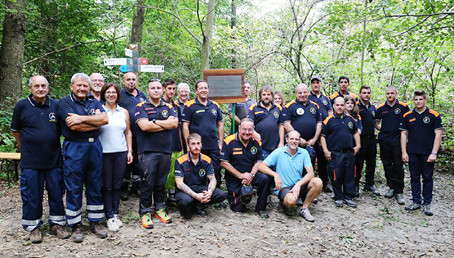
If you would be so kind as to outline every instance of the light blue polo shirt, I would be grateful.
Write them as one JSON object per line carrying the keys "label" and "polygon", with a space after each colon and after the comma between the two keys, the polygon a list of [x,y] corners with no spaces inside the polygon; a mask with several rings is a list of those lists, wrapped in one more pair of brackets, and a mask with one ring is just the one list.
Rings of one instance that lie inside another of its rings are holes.
{"label": "light blue polo shirt", "polygon": [[[303,177],[304,168],[312,167],[311,161],[308,152],[304,149],[298,147],[297,153],[292,157],[287,151],[287,146],[284,146],[273,151],[264,161],[269,167],[275,167],[275,171],[277,172],[280,177],[282,181],[282,188],[283,188],[295,185],[298,181],[302,179]],[[275,189],[275,194],[279,194],[279,191]]]}

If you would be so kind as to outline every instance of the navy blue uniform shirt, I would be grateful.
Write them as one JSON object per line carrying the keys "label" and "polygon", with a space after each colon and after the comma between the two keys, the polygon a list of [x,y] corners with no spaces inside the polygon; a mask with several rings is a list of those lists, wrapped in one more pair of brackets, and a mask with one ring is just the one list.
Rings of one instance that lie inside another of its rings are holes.
{"label": "navy blue uniform shirt", "polygon": [[135,96],[127,91],[128,90],[123,89],[122,91],[121,89],[121,98],[118,104],[120,106],[128,110],[130,121],[130,128],[134,138],[137,134],[139,129],[135,123],[135,117],[136,107],[139,103],[147,100],[147,96],[141,91],[137,89],[137,95]]}
{"label": "navy blue uniform shirt", "polygon": [[189,133],[198,133],[202,138],[202,150],[219,150],[219,145],[217,131],[217,122],[222,120],[222,113],[219,104],[209,99],[206,106],[199,102],[198,98],[196,98],[187,102],[183,111],[182,116],[182,122],[189,122]]}
{"label": "navy blue uniform shirt", "polygon": [[357,132],[357,128],[356,123],[353,117],[349,115],[345,114],[341,117],[336,115],[337,114],[332,114],[325,119],[323,123],[322,134],[326,139],[329,151],[340,151],[344,149],[352,149],[354,146],[354,140],[353,135]]}
{"label": "navy blue uniform shirt", "polygon": [[407,104],[397,100],[393,107],[389,106],[386,102],[378,107],[375,118],[377,122],[381,120],[381,129],[378,138],[379,140],[394,141],[395,142],[400,140],[400,136],[401,132],[400,130],[401,124],[403,120],[403,115],[409,111],[409,108]]}
{"label": "navy blue uniform shirt", "polygon": [[62,129],[62,133],[65,138],[69,140],[75,138],[81,138],[85,139],[98,137],[100,133],[98,129],[86,132],[72,131],[67,125],[65,120],[68,116],[69,113],[72,113],[84,116],[89,115],[95,115],[95,111],[98,110],[103,113],[105,113],[101,103],[94,98],[89,98],[87,97],[83,100],[79,100],[74,97],[72,93],[71,94],[61,99],[59,103],[58,117]]}
{"label": "navy blue uniform shirt", "polygon": [[[181,120],[181,111],[180,106],[176,101],[172,100],[171,100],[169,104],[172,104],[176,111],[178,116],[178,127],[171,130],[172,145],[171,148],[172,152],[178,152],[182,151],[182,148],[180,140]],[[164,98],[162,98],[162,101],[166,102]]]}
{"label": "navy blue uniform shirt", "polygon": [[361,136],[373,136],[375,131],[374,132],[375,124],[375,119],[376,109],[374,105],[370,103],[369,106],[365,106],[360,99],[357,103],[359,109],[359,113],[361,117],[362,124],[363,130],[362,128]]}
{"label": "navy blue uniform shirt", "polygon": [[272,103],[270,110],[267,109],[261,106],[261,102],[257,103],[259,104],[255,104],[250,107],[248,118],[253,119],[255,127],[255,131],[260,134],[262,142],[262,148],[265,150],[272,151],[278,147],[280,139],[279,136],[279,127],[283,122],[283,115],[282,108],[280,105]]}
{"label": "navy blue uniform shirt", "polygon": [[211,162],[211,158],[203,154],[200,154],[198,163],[194,164],[191,158],[189,153],[183,155],[176,159],[175,164],[175,177],[184,177],[184,183],[189,186],[194,185],[207,185],[207,175],[214,175],[214,171]]}
{"label": "navy blue uniform shirt", "polygon": [[307,141],[311,139],[315,136],[317,123],[321,123],[322,121],[321,113],[320,113],[318,105],[314,102],[310,100],[307,101],[306,105],[304,105],[295,99],[290,102],[285,106],[284,115],[284,120],[285,122],[289,121],[294,129],[300,133],[301,137]]}
{"label": "navy blue uniform shirt", "polygon": [[229,136],[225,138],[221,155],[221,159],[230,163],[237,170],[242,173],[246,172],[250,172],[255,164],[256,163],[263,160],[263,157],[261,143],[262,142],[256,141],[252,136],[246,148],[241,142],[238,133]]}
{"label": "navy blue uniform shirt", "polygon": [[35,102],[30,94],[26,99],[20,100],[15,107],[12,119],[11,130],[16,132],[20,132],[21,142],[21,156],[20,167],[23,169],[52,169],[62,166],[62,158],[60,140],[61,130],[57,120],[58,106],[58,101],[47,97],[45,101],[42,105]]}
{"label": "navy blue uniform shirt", "polygon": [[441,117],[437,111],[427,108],[424,112],[420,114],[414,110],[407,112],[404,116],[402,125],[400,130],[407,130],[408,132],[407,153],[416,154],[430,155],[432,151],[435,137],[435,130],[443,128],[442,123]]}
{"label": "navy blue uniform shirt", "polygon": [[[147,132],[143,131],[139,128],[137,137],[138,149],[138,153],[148,152],[171,153],[171,145],[172,141],[171,134],[171,130],[165,130],[157,132]],[[161,100],[158,106],[156,106],[150,103],[149,100],[147,100],[140,103],[136,105],[135,119],[135,123],[142,119],[147,119],[148,121],[159,120],[166,120],[172,116],[175,118],[179,117],[177,113],[173,106]]]}
{"label": "navy blue uniform shirt", "polygon": [[320,94],[320,98],[311,91],[311,93],[308,97],[309,100],[311,100],[317,104],[322,117],[322,122],[328,115],[328,111],[333,111],[330,99],[326,96],[321,93]]}
{"label": "navy blue uniform shirt", "polygon": [[[339,96],[343,98],[345,96],[339,91],[337,92],[336,92],[329,97],[329,98],[331,102],[332,105],[333,103],[335,98]],[[349,91],[347,91],[347,95],[349,95],[353,98],[354,98],[355,101],[358,101],[358,96],[355,94]]]}

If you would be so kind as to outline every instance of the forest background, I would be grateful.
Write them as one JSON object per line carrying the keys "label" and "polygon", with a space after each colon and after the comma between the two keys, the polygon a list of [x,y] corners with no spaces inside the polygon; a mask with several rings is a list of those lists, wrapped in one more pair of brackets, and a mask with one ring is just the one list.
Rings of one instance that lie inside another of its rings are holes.
{"label": "forest background", "polygon": [[[440,162],[450,166],[454,140],[453,121],[454,69],[454,0],[353,0],[349,1],[331,0],[153,0],[3,0],[0,4],[0,40],[1,44],[0,63],[0,152],[15,152],[15,143],[10,132],[12,110],[17,100],[29,94],[27,85],[29,76],[38,74],[46,76],[50,84],[50,96],[59,99],[68,94],[71,75],[77,72],[101,72],[108,82],[121,83],[122,74],[116,66],[104,66],[103,58],[125,58],[124,49],[131,44],[139,44],[139,56],[148,58],[149,64],[165,65],[164,74],[139,73],[139,88],[144,91],[147,79],[155,77],[189,83],[192,87],[197,79],[201,78],[203,69],[214,68],[244,68],[252,89],[252,97],[256,100],[258,91],[262,86],[269,85],[285,94],[287,101],[294,98],[294,86],[301,82],[308,83],[311,76],[320,75],[323,79],[322,93],[329,95],[337,90],[337,78],[344,74],[351,78],[351,91],[357,93],[361,85],[370,85],[372,89],[372,102],[376,105],[385,101],[384,92],[386,85],[395,85],[399,92],[399,100],[412,104],[412,94],[415,89],[424,89],[428,94],[428,106],[441,113],[445,127]],[[226,115],[225,122],[230,125]]]}

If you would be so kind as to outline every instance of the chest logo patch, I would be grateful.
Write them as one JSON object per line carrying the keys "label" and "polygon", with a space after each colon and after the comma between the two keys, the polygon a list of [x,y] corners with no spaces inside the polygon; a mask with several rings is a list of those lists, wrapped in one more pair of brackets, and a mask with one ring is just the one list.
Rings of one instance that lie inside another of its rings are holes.
{"label": "chest logo patch", "polygon": [[90,109],[89,113],[88,111],[89,115],[93,116],[94,114],[95,116],[95,110],[94,109]]}
{"label": "chest logo patch", "polygon": [[199,175],[200,177],[204,177],[206,175],[206,171],[204,169],[200,169],[199,171]]}
{"label": "chest logo patch", "polygon": [[216,116],[217,115],[217,111],[214,107],[213,109],[211,109],[212,114]]}
{"label": "chest logo patch", "polygon": [[322,102],[326,107],[328,104],[327,100],[325,99],[323,99]]}
{"label": "chest logo patch", "polygon": [[162,116],[165,118],[167,118],[169,114],[167,110],[163,110],[162,112]]}
{"label": "chest logo patch", "polygon": [[373,111],[371,112],[374,117],[375,117],[375,111]]}
{"label": "chest logo patch", "polygon": [[303,115],[305,111],[304,110],[303,108],[298,108],[296,111],[297,114],[299,115]]}
{"label": "chest logo patch", "polygon": [[276,110],[273,114],[275,118],[278,118],[279,116],[278,112]]}
{"label": "chest logo patch", "polygon": [[348,127],[351,129],[353,129],[353,123],[352,122],[348,122]]}
{"label": "chest logo patch", "polygon": [[427,124],[430,122],[430,118],[428,117],[424,117],[423,120],[424,123]]}
{"label": "chest logo patch", "polygon": [[57,121],[56,118],[56,114],[54,112],[50,112],[52,113],[49,113],[49,122],[56,122]]}
{"label": "chest logo patch", "polygon": [[397,107],[394,111],[395,114],[400,114],[401,112],[402,111],[398,108]]}
{"label": "chest logo patch", "polygon": [[316,112],[315,108],[311,107],[313,108],[310,108],[310,112],[313,114],[317,113]]}
{"label": "chest logo patch", "polygon": [[257,148],[254,146],[253,146],[250,151],[251,151],[251,152],[254,156],[257,152]]}

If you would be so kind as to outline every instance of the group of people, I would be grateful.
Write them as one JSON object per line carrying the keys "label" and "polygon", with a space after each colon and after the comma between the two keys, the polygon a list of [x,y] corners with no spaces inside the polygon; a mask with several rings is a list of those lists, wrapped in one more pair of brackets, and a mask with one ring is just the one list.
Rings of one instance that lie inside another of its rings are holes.
{"label": "group of people", "polygon": [[[442,124],[440,114],[426,107],[427,97],[423,91],[416,91],[413,98],[415,107],[411,112],[407,104],[397,101],[397,89],[391,85],[386,88],[386,102],[377,108],[370,102],[371,88],[363,85],[358,96],[349,91],[350,79],[344,75],[338,79],[339,91],[328,97],[321,93],[322,80],[318,75],[310,79],[310,87],[302,82],[295,87],[296,98],[286,103],[283,93],[275,93],[269,85],[260,89],[257,103],[249,97],[250,83],[244,83],[246,101],[229,105],[229,116],[232,121],[231,134],[224,138],[224,124],[220,105],[209,98],[209,84],[201,79],[195,85],[196,98],[190,100],[190,88],[188,84],[168,80],[150,79],[147,83],[146,94],[139,90],[137,74],[127,72],[123,78],[124,90],[114,83],[105,83],[103,75],[96,73],[90,74],[78,73],[72,76],[70,85],[71,93],[59,101],[48,97],[49,84],[45,77],[37,75],[29,79],[30,96],[16,103],[11,128],[21,154],[21,193],[23,204],[22,225],[29,232],[31,243],[40,243],[42,239],[42,204],[44,185],[48,192],[50,212],[49,218],[50,232],[63,239],[71,237],[74,242],[82,242],[84,235],[81,227],[83,190],[85,185],[86,209],[91,231],[100,238],[107,238],[107,232],[101,224],[106,217],[108,230],[117,231],[123,224],[119,216],[120,199],[126,199],[130,182],[131,192],[140,195],[139,212],[141,225],[147,229],[153,228],[153,218],[169,224],[173,220],[166,210],[168,201],[176,202],[184,218],[189,219],[195,214],[207,216],[206,206],[210,204],[226,207],[225,198],[233,212],[246,212],[255,188],[257,192],[256,213],[263,219],[269,218],[266,208],[273,190],[287,215],[298,214],[311,223],[315,220],[308,208],[322,191],[333,193],[334,206],[358,207],[354,198],[359,196],[359,186],[363,164],[366,163],[366,178],[363,190],[379,196],[380,192],[374,186],[377,146],[375,130],[379,130],[378,141],[386,178],[389,189],[384,197],[395,197],[398,204],[406,204],[403,196],[404,182],[403,162],[409,162],[413,202],[404,209],[413,211],[422,207],[426,215],[432,215],[433,168],[441,142]],[[219,188],[224,179],[227,189],[227,193]],[[66,210],[62,200],[66,192]],[[66,231],[66,225],[72,228],[72,232]],[[223,167],[225,171],[223,179],[221,172]],[[65,141],[60,144],[61,134]],[[421,176],[423,184],[421,195]]]}

